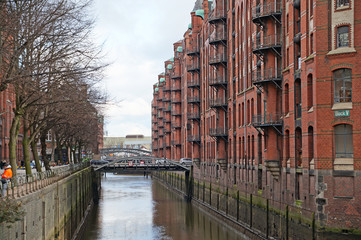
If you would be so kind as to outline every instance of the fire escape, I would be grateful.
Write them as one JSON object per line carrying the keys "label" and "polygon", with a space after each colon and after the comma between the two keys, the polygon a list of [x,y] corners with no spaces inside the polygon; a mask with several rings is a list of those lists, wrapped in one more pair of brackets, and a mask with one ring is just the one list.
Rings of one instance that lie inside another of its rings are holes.
{"label": "fire escape", "polygon": [[214,9],[208,20],[211,25],[212,30],[213,30],[209,38],[209,43],[213,48],[213,56],[211,53],[209,60],[209,65],[213,67],[213,71],[209,78],[209,85],[213,92],[210,97],[209,101],[209,105],[216,115],[216,119],[215,126],[211,126],[209,130],[209,136],[215,140],[217,144],[218,152],[222,151],[224,155],[217,156],[217,161],[223,170],[227,170],[227,161],[226,152],[228,140],[227,117],[227,108],[228,104],[227,93],[227,17],[225,8],[223,9]]}
{"label": "fire escape", "polygon": [[[263,103],[263,109],[257,107],[257,114],[252,117],[252,125],[264,136],[273,136],[268,142],[275,141],[283,136],[283,117],[281,109],[282,103],[282,98],[277,97],[278,93],[282,92],[282,82],[281,59],[282,43],[281,32],[282,26],[281,22],[282,10],[282,4],[279,0],[269,3],[262,3],[258,0],[256,5],[252,10],[252,21],[257,25],[257,31],[255,39],[253,39],[252,48],[253,53],[257,56],[257,69],[253,72],[252,81],[255,86],[259,89],[259,92],[263,93],[265,99]],[[267,153],[270,155],[265,156],[265,163],[267,170],[269,170],[275,179],[279,178],[281,166],[280,153],[276,154]],[[267,104],[267,101],[271,102],[273,104]],[[273,130],[276,134],[271,133]],[[276,147],[276,145],[271,146]]]}

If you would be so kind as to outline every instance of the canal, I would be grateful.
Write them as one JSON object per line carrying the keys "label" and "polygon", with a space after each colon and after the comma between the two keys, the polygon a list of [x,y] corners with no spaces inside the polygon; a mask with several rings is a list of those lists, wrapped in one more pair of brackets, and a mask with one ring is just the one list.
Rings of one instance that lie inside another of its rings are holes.
{"label": "canal", "polygon": [[188,203],[176,194],[170,191],[157,182],[143,176],[123,175],[119,175],[107,174],[102,180],[102,191],[99,205],[95,207],[91,215],[87,226],[81,239],[86,240],[126,239],[133,240],[161,239],[168,240],[186,239],[209,240],[220,240],[247,239],[229,227],[225,226],[221,222]]}

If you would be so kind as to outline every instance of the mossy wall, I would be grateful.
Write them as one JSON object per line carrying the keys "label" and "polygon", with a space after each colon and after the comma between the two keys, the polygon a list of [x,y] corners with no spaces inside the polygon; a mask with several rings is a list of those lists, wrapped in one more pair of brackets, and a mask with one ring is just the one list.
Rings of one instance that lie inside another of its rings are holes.
{"label": "mossy wall", "polygon": [[[269,199],[262,198],[261,194],[257,195],[242,195],[242,193],[233,189],[225,188],[213,183],[191,179],[191,193],[192,201],[217,215],[221,215],[231,223],[236,223],[244,233],[248,235],[253,239],[259,239],[271,237],[275,239],[302,239],[306,240],[315,239],[327,239],[331,240],[348,239],[360,239],[361,235],[353,234],[340,233],[336,230],[332,231],[318,227],[314,213],[302,209],[301,206],[290,206],[273,201]],[[186,196],[187,192],[184,173],[162,172],[156,172],[152,174],[154,178],[166,184],[174,190]]]}
{"label": "mossy wall", "polygon": [[90,166],[73,174],[36,192],[30,194],[16,200],[22,202],[22,206],[25,211],[25,215],[23,219],[13,224],[0,224],[1,240],[26,239],[47,239],[51,240],[56,239],[71,239],[77,231],[81,223],[90,207],[93,200],[93,178],[95,175],[91,168]]}

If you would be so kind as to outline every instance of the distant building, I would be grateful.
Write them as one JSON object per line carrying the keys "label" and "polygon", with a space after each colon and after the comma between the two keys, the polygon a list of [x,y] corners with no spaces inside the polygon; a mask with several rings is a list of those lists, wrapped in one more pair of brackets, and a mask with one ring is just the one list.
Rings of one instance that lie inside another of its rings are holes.
{"label": "distant building", "polygon": [[123,148],[144,149],[151,150],[151,138],[150,136],[138,135],[126,135],[126,137],[104,137],[104,147],[102,148]]}

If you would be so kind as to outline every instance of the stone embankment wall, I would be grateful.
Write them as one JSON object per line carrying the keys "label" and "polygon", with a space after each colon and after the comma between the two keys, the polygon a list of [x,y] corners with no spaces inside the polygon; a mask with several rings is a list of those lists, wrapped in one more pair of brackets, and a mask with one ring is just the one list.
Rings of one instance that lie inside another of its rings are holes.
{"label": "stone embankment wall", "polygon": [[91,167],[87,167],[72,174],[46,187],[17,199],[16,200],[21,202],[26,213],[23,219],[13,224],[0,224],[1,240],[26,239],[46,240],[55,239],[73,239],[77,234],[88,212],[91,210],[95,188],[94,187],[94,180],[96,186],[97,182]]}
{"label": "stone embankment wall", "polygon": [[306,240],[315,239],[360,239],[360,235],[355,235],[339,232],[333,232],[332,230],[320,227],[315,220],[314,213],[306,210],[299,206],[291,206],[272,201],[272,200],[263,198],[259,196],[251,195],[244,196],[240,191],[228,188],[202,181],[196,180],[190,177],[186,177],[184,173],[164,172],[154,172],[152,177],[162,182],[167,186],[181,194],[187,199],[192,199],[192,203],[197,205],[204,209],[213,215],[221,216],[226,223],[234,227],[253,239],[302,239]]}

